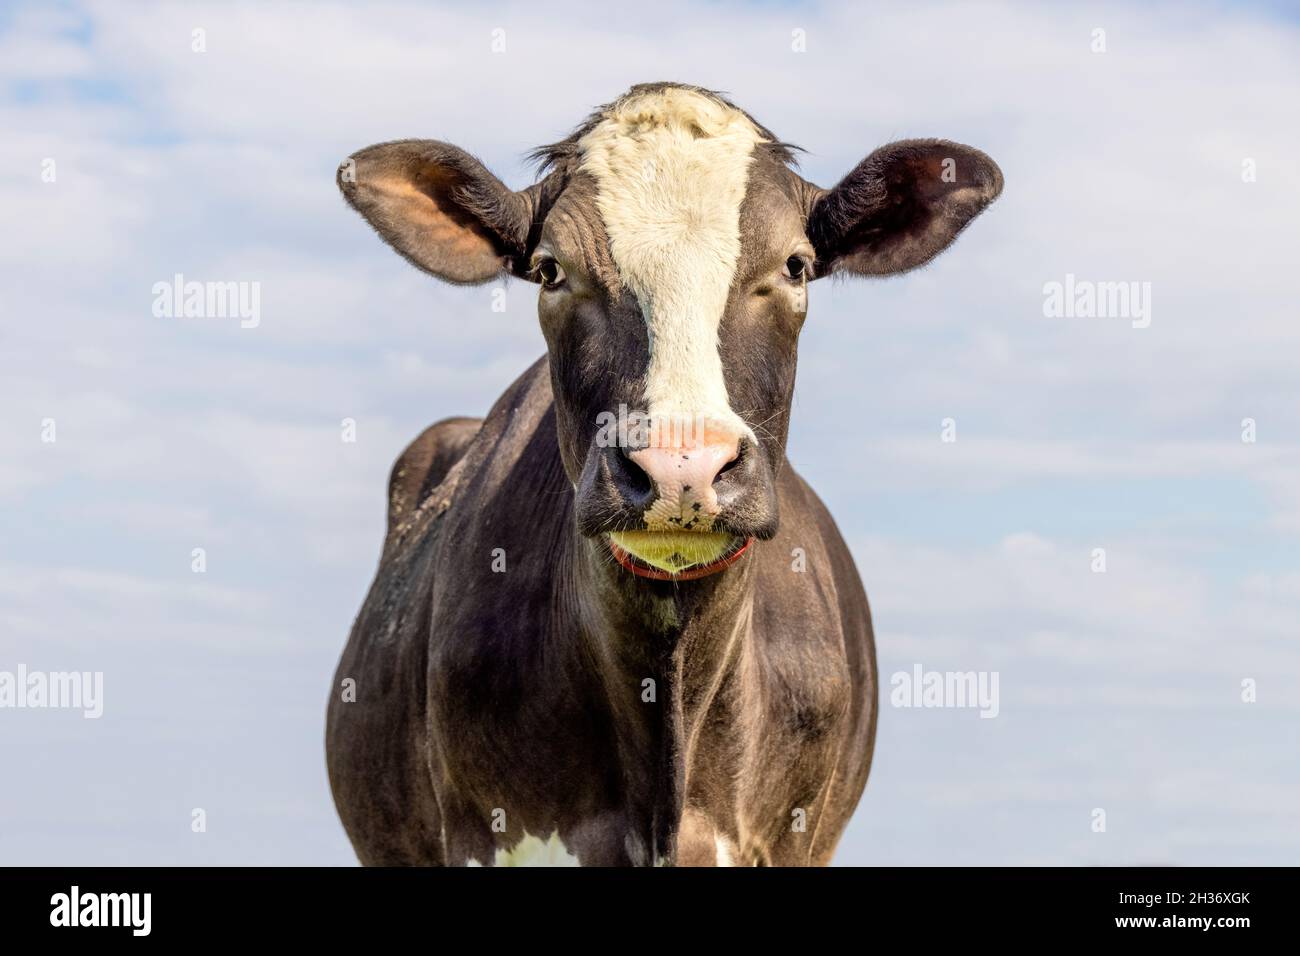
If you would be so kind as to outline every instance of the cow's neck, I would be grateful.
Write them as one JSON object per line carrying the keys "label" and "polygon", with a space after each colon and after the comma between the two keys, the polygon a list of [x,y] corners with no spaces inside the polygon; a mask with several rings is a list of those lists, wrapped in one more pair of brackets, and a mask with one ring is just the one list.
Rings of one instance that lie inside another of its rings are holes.
{"label": "cow's neck", "polygon": [[725,740],[740,740],[739,720],[745,695],[742,669],[751,658],[751,621],[754,597],[752,554],[734,566],[709,578],[674,585],[635,578],[611,560],[598,542],[580,539],[575,547],[577,580],[586,649],[610,706],[629,795],[653,837],[655,854],[670,853],[696,765],[720,769],[732,753],[701,753]]}

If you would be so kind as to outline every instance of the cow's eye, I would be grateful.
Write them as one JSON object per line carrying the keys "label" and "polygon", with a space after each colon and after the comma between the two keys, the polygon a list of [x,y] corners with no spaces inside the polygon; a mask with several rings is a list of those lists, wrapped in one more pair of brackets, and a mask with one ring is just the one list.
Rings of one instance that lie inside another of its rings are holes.
{"label": "cow's eye", "polygon": [[783,274],[786,278],[796,281],[804,278],[806,270],[806,263],[800,256],[791,256],[786,262],[783,270]]}
{"label": "cow's eye", "polygon": [[563,284],[565,277],[564,271],[555,259],[547,257],[539,260],[535,267],[536,272],[545,288],[553,289]]}

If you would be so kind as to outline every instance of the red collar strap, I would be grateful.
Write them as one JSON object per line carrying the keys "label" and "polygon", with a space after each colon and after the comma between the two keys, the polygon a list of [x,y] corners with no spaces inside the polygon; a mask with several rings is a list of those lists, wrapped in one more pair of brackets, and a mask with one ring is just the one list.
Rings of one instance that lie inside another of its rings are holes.
{"label": "red collar strap", "polygon": [[663,570],[640,562],[610,539],[609,546],[615,558],[622,567],[639,577],[661,581],[688,581],[710,576],[726,569],[740,559],[748,550],[755,539],[749,536],[740,547],[722,558],[710,563],[691,567],[676,573]]}

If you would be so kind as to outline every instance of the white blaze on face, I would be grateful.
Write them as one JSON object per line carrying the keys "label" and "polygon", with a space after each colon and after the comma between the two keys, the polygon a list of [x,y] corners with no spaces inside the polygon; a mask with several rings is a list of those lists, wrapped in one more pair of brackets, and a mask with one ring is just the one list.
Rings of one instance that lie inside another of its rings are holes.
{"label": "white blaze on face", "polygon": [[649,331],[650,357],[645,396],[651,419],[705,418],[753,440],[753,434],[730,407],[718,347],[718,330],[740,254],[739,218],[755,146],[764,140],[752,122],[741,112],[691,90],[670,88],[636,96],[619,105],[580,140],[581,168],[597,181],[597,205],[609,236],[611,253],[625,285],[639,301]]}

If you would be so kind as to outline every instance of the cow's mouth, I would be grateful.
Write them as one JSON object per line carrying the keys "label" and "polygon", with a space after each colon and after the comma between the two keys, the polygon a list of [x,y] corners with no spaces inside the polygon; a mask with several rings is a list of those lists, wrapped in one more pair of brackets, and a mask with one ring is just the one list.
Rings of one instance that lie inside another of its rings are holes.
{"label": "cow's mouth", "polygon": [[717,532],[678,532],[625,531],[609,533],[611,552],[620,565],[638,576],[659,580],[688,580],[709,575],[725,569],[744,555],[753,539]]}

